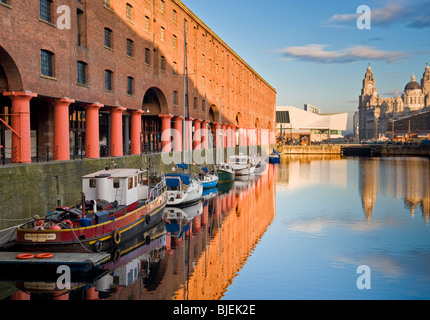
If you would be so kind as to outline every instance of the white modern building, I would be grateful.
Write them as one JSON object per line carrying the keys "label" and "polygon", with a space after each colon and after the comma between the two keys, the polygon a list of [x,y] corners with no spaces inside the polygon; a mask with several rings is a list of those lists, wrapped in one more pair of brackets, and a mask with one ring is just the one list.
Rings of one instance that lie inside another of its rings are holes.
{"label": "white modern building", "polygon": [[342,131],[345,131],[347,127],[348,113],[330,113],[328,114],[311,112],[291,106],[276,106],[276,124],[277,136],[283,136],[285,140],[297,144],[303,144],[318,143],[328,139],[335,139],[344,137]]}

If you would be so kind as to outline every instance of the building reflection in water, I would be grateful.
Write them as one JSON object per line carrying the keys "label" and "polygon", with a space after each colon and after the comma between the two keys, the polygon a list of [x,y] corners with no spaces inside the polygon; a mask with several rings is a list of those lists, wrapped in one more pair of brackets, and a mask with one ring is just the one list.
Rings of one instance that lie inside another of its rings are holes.
{"label": "building reflection in water", "polygon": [[166,208],[163,221],[146,234],[140,235],[130,243],[114,252],[112,260],[105,264],[98,274],[89,279],[82,279],[72,276],[71,289],[58,290],[55,279],[48,281],[44,279],[11,279],[15,284],[16,288],[7,299],[18,300],[38,299],[73,300],[96,300],[100,299],[123,300],[180,300],[184,299],[199,300],[220,300],[237,273],[242,267],[275,216],[276,176],[277,166],[269,165],[267,170],[263,175],[236,181],[230,184],[220,184],[218,190],[210,190],[202,202],[187,208]]}
{"label": "building reflection in water", "polygon": [[[399,199],[404,199],[405,206],[409,209],[412,218],[419,208],[427,226],[430,212],[430,161],[426,158],[366,158],[360,159],[359,166],[360,173],[359,176],[360,186],[363,208],[367,219],[370,219],[374,208],[375,202],[378,196],[384,196]],[[379,194],[381,189],[383,194]]]}
{"label": "building reflection in water", "polygon": [[366,220],[370,220],[375,208],[376,198],[381,197],[387,197],[404,200],[405,205],[409,210],[412,217],[420,211],[428,225],[430,212],[430,160],[426,158],[411,157],[399,158],[343,158],[337,155],[291,155],[282,157],[282,165],[278,169],[277,175],[278,180],[277,185],[278,189],[296,190],[317,184],[328,184],[342,188],[347,188],[349,183],[354,183],[358,180],[361,203]]}

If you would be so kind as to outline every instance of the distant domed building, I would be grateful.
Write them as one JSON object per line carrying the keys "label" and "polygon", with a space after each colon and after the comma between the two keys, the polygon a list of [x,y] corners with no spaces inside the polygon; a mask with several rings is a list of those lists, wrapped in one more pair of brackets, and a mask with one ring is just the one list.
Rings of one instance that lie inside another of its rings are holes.
{"label": "distant domed building", "polygon": [[368,67],[364,77],[362,90],[359,99],[358,116],[357,127],[354,131],[358,133],[360,140],[366,140],[376,138],[386,134],[387,123],[393,119],[417,112],[430,107],[430,68],[428,62],[421,80],[421,84],[416,81],[414,73],[412,74],[410,82],[406,84],[403,94],[392,98],[380,98],[375,86],[375,80],[370,65]]}

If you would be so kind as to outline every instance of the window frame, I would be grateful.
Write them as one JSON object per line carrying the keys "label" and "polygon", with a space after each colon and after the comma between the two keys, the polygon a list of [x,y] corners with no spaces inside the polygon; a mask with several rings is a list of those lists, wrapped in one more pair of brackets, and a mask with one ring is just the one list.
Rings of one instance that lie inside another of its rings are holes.
{"label": "window frame", "polygon": [[129,57],[134,57],[134,41],[132,39],[128,38],[126,40],[126,55]]}
{"label": "window frame", "polygon": [[[55,54],[49,50],[41,49],[40,52],[40,74],[43,76],[53,78],[55,77],[54,65],[55,66],[54,62],[54,58]],[[46,63],[48,64],[46,66],[45,62]],[[45,71],[46,72],[48,73],[46,75]]]}
{"label": "window frame", "polygon": [[105,90],[108,91],[113,91],[114,89],[114,83],[113,78],[114,72],[112,70],[106,69],[105,70]]}
{"label": "window frame", "polygon": [[126,3],[126,17],[127,21],[132,22],[133,22],[133,7],[130,3]]}
{"label": "window frame", "polygon": [[113,31],[109,28],[105,27],[104,30],[104,47],[109,49],[113,49]]}
{"label": "window frame", "polygon": [[39,0],[39,19],[46,22],[51,23],[53,22],[53,1],[51,0]]}
{"label": "window frame", "polygon": [[165,29],[164,27],[160,27],[160,40],[163,42],[165,42]]}
{"label": "window frame", "polygon": [[145,58],[145,63],[146,65],[150,65],[150,58],[151,60],[150,50],[149,48],[145,48],[145,55],[144,60]]}
{"label": "window frame", "polygon": [[174,90],[173,93],[173,105],[177,106],[178,104],[178,91]]}
{"label": "window frame", "polygon": [[[77,61],[77,84],[82,85],[88,85],[88,73],[87,71],[88,65],[86,62],[82,61]],[[85,82],[79,81],[83,79],[81,77],[82,73],[81,74],[82,70],[83,70],[84,74],[83,73],[84,81]],[[83,69],[82,68],[83,66]]]}
{"label": "window frame", "polygon": [[130,76],[127,76],[127,95],[133,96],[134,94],[134,77]]}
{"label": "window frame", "polygon": [[166,58],[163,56],[161,56],[161,62],[160,60],[161,65],[160,68],[161,66],[161,71],[166,72]]}

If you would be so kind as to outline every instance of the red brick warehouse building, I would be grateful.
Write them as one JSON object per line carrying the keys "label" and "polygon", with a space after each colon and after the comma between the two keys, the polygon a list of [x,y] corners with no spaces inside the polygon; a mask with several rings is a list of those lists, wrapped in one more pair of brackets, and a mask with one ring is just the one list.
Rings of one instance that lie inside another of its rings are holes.
{"label": "red brick warehouse building", "polygon": [[[77,155],[93,158],[161,151],[162,146],[171,149],[168,141],[161,141],[161,133],[172,128],[182,129],[184,98],[184,31],[186,27],[189,119],[194,133],[200,128],[221,129],[224,133],[224,146],[253,145],[275,141],[274,120],[276,100],[276,91],[221,39],[181,2],[176,0],[0,0],[0,144],[4,146],[8,157],[15,163],[29,163],[36,154],[45,155],[56,160],[68,160]],[[194,134],[194,148],[206,138]],[[181,143],[176,143],[173,150],[181,150]],[[221,122],[219,110],[221,105]]]}

